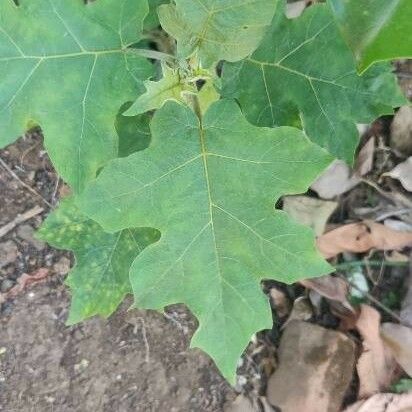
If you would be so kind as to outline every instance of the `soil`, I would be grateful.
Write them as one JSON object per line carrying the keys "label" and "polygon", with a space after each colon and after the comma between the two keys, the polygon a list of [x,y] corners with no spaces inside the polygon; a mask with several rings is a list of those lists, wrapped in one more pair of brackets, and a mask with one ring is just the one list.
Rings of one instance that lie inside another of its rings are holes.
{"label": "soil", "polygon": [[[42,268],[48,270],[49,276],[37,284],[25,287],[16,297],[3,301],[0,313],[0,411],[9,412],[85,412],[174,411],[213,412],[222,411],[225,403],[233,399],[236,393],[219,374],[212,361],[198,350],[189,350],[190,337],[196,327],[196,322],[190,314],[179,306],[168,308],[166,315],[150,311],[127,311],[127,302],[108,320],[95,318],[73,327],[65,327],[70,297],[63,280],[72,260],[70,253],[55,250],[34,239],[32,234],[51,209],[46,202],[55,205],[60,194],[66,190],[57,177],[43,149],[40,133],[32,133],[0,152],[0,159],[15,173],[14,177],[0,163],[0,228],[36,205],[44,208],[44,212],[19,225],[0,239],[0,253],[8,253],[7,264],[0,264],[0,293],[4,295],[18,283],[24,274],[32,274]],[[20,183],[16,176],[39,194],[39,197]]]}

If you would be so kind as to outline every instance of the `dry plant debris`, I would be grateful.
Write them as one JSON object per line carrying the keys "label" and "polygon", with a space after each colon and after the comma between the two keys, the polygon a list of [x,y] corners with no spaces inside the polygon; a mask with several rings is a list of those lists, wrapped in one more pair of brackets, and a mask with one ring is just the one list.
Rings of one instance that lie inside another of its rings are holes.
{"label": "dry plant debris", "polygon": [[387,250],[398,250],[412,245],[412,232],[403,232],[394,230],[382,224],[371,221],[355,223],[342,226],[325,234],[318,238],[317,245],[320,252],[327,258],[332,258],[343,252],[362,253],[366,252],[372,249]]}

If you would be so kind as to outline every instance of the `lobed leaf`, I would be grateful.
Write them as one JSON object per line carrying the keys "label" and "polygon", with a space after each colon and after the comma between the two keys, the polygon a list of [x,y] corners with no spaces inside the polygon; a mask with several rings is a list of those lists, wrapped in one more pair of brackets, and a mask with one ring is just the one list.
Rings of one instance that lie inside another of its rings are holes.
{"label": "lobed leaf", "polygon": [[196,91],[195,87],[184,83],[182,80],[178,70],[169,68],[164,64],[162,68],[163,76],[159,81],[145,81],[144,84],[146,90],[133,104],[125,113],[126,116],[135,116],[161,107],[166,101],[171,100],[185,103],[184,94],[187,93],[195,93]]}
{"label": "lobed leaf", "polygon": [[113,123],[121,105],[126,101],[134,100],[143,87],[142,80],[152,76],[152,66],[147,60],[129,51],[127,47],[140,39],[144,19],[148,11],[147,0],[125,0],[119,1],[101,0],[85,5],[82,0],[20,0],[18,8],[12,0],[2,0],[0,4],[0,123],[3,132],[0,138],[0,147],[10,143],[35,124],[41,125],[44,133],[46,148],[59,174],[77,191],[81,191],[87,181],[95,177],[96,171],[117,154],[117,136]]}
{"label": "lobed leaf", "polygon": [[129,269],[137,254],[141,252],[147,245],[158,240],[159,236],[156,230],[148,228],[129,228],[112,234],[104,232],[100,226],[80,213],[74,202],[74,197],[64,200],[56,211],[49,215],[36,235],[56,248],[72,250],[75,254],[76,260],[76,265],[67,278],[66,283],[70,286],[72,293],[72,300],[70,312],[67,324],[74,324],[96,315],[107,317],[112,314],[127,294],[131,292],[129,277]]}
{"label": "lobed leaf", "polygon": [[237,361],[254,332],[272,326],[270,307],[260,288],[260,280],[270,278],[289,283],[299,279],[328,273],[331,269],[315,249],[313,231],[291,221],[284,212],[274,209],[275,202],[283,195],[303,192],[332,159],[327,153],[307,140],[301,131],[287,127],[274,129],[253,127],[245,120],[234,100],[221,100],[211,105],[201,123],[188,107],[170,101],[156,112],[151,124],[152,142],[148,149],[125,158],[112,161],[80,197],[81,208],[107,230],[114,232],[132,227],[153,227],[161,231],[161,239],[138,255],[131,268],[130,277],[136,302],[141,308],[160,309],[172,303],[185,303],[197,317],[200,325],[192,340],[192,346],[200,347],[210,354],[226,378],[233,383]]}
{"label": "lobed leaf", "polygon": [[363,76],[358,75],[352,54],[342,38],[329,9],[326,5],[310,6],[299,18],[290,20],[285,17],[283,10],[279,8],[271,26],[261,44],[251,57],[234,64],[225,64],[223,78],[223,94],[230,97],[236,97],[249,121],[260,126],[294,125],[303,128],[311,140],[323,147],[335,156],[352,164],[354,152],[358,142],[358,132],[355,123],[368,123],[381,115],[393,113],[393,108],[404,104],[405,100],[389,65],[376,65]]}
{"label": "lobed leaf", "polygon": [[187,58],[196,52],[202,65],[207,68],[221,60],[236,61],[243,59],[257,47],[271,21],[275,11],[277,0],[176,0],[172,3],[160,6],[158,12],[162,28],[177,40],[178,53],[179,57]]}
{"label": "lobed leaf", "polygon": [[333,10],[345,38],[356,57],[361,71],[366,70],[369,66],[378,61],[405,58],[412,58],[412,2],[408,0],[328,0]]}

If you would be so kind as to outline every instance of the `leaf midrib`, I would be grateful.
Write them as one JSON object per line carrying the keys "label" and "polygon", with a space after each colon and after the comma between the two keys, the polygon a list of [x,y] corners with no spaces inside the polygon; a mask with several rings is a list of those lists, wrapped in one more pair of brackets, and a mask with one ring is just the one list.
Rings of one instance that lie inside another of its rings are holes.
{"label": "leaf midrib", "polygon": [[[202,116],[199,116],[199,136],[200,142],[201,154],[205,177],[207,189],[209,206],[209,210],[210,220],[208,224],[210,224],[213,238],[214,247],[214,251],[216,259],[217,270],[218,274],[218,279],[220,283],[219,294],[219,301],[218,303],[222,305],[222,310],[226,317],[226,312],[224,309],[223,288],[223,284],[228,282],[224,279],[222,270],[220,266],[220,259],[218,250],[217,245],[216,234],[214,225],[213,214],[214,203],[212,197],[210,180],[209,176],[208,161],[208,153],[206,145],[205,136],[205,130],[203,126],[203,121]],[[224,341],[226,348],[228,345],[226,334],[222,332],[222,338]],[[204,324],[206,324],[208,320],[204,319]]]}
{"label": "leaf midrib", "polygon": [[219,275],[221,275],[221,271],[219,263],[219,256],[217,248],[217,244],[215,231],[213,217],[213,208],[215,203],[212,201],[211,185],[209,176],[208,161],[207,159],[208,155],[205,138],[205,128],[204,130],[202,119],[199,119],[199,134],[201,154],[202,162],[204,170],[209,205],[209,209],[210,223],[212,231],[216,258],[217,263],[219,272]]}

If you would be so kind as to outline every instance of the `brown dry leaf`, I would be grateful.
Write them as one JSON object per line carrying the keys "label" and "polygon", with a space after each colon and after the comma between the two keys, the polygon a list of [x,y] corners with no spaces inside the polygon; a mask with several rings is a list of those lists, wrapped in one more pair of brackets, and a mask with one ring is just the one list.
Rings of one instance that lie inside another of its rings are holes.
{"label": "brown dry leaf", "polygon": [[347,299],[348,289],[348,284],[342,279],[328,275],[322,277],[307,279],[300,281],[303,286],[307,288],[315,291],[322,296],[335,301],[342,303],[346,308],[351,308],[351,306]]}
{"label": "brown dry leaf", "polygon": [[396,231],[389,228],[382,224],[369,221],[362,222],[344,225],[321,236],[317,240],[317,245],[318,249],[323,256],[328,259],[344,252],[360,253],[369,251],[370,249],[389,250],[398,250],[412,245],[412,232],[406,232]]}
{"label": "brown dry leaf", "polygon": [[292,3],[288,3],[286,7],[286,16],[290,19],[295,18],[300,16],[306,7],[307,5],[307,1],[305,0],[300,0]]}
{"label": "brown dry leaf", "polygon": [[363,340],[363,351],[359,358],[357,365],[357,369],[359,380],[359,398],[366,398],[374,394],[379,392],[389,386],[393,377],[393,373],[395,368],[395,364],[392,357],[386,350],[380,334],[380,315],[378,311],[370,306],[366,305],[361,305],[360,315],[357,321],[356,326]]}
{"label": "brown dry leaf", "polygon": [[412,327],[412,264],[411,262],[410,267],[409,274],[406,285],[407,290],[406,294],[403,299],[400,313],[400,317],[403,324],[407,326]]}
{"label": "brown dry leaf", "polygon": [[279,366],[269,380],[267,390],[267,400],[274,406],[279,408],[283,412],[309,412],[336,411],[340,410],[344,396],[352,380],[355,360],[355,345],[346,335],[320,326],[302,321],[293,321],[287,327],[282,335],[278,352]]}
{"label": "brown dry leaf", "polygon": [[291,303],[285,293],[278,289],[274,287],[269,290],[269,293],[271,305],[276,312],[278,317],[282,318],[286,316],[290,313],[291,309]]}
{"label": "brown dry leaf", "polygon": [[361,182],[360,178],[354,175],[348,165],[344,162],[340,160],[335,160],[315,182],[311,187],[322,199],[331,199],[348,191]]}
{"label": "brown dry leaf", "polygon": [[399,395],[390,393],[382,393],[373,396],[366,400],[359,401],[345,409],[344,412],[412,412],[412,393],[403,394]]}
{"label": "brown dry leaf", "polygon": [[409,261],[409,257],[405,254],[397,251],[389,251],[385,252],[385,260],[389,262],[403,262],[405,263]]}
{"label": "brown dry leaf", "polygon": [[391,126],[391,147],[406,155],[412,155],[412,106],[402,106],[398,111],[395,116]]}
{"label": "brown dry leaf", "polygon": [[407,191],[412,192],[412,157],[409,157],[407,160],[399,164],[393,169],[389,172],[383,174],[382,176],[388,176],[395,179],[399,180],[402,185]]}
{"label": "brown dry leaf", "polygon": [[70,187],[66,184],[64,183],[60,186],[59,191],[59,198],[61,199],[72,195],[72,191]]}
{"label": "brown dry leaf", "polygon": [[412,377],[412,328],[407,327],[399,324],[391,323],[383,323],[381,326],[381,334],[385,344],[387,345],[398,363],[407,374]]}
{"label": "brown dry leaf", "polygon": [[375,137],[371,137],[363,147],[360,151],[356,160],[355,171],[358,176],[363,176],[367,174],[372,170],[373,166],[374,155],[375,149]]}
{"label": "brown dry leaf", "polygon": [[336,208],[338,204],[337,202],[327,201],[307,196],[287,196],[283,198],[283,210],[294,220],[304,225],[311,227],[316,235],[318,236],[324,233],[325,228],[327,221]]}

